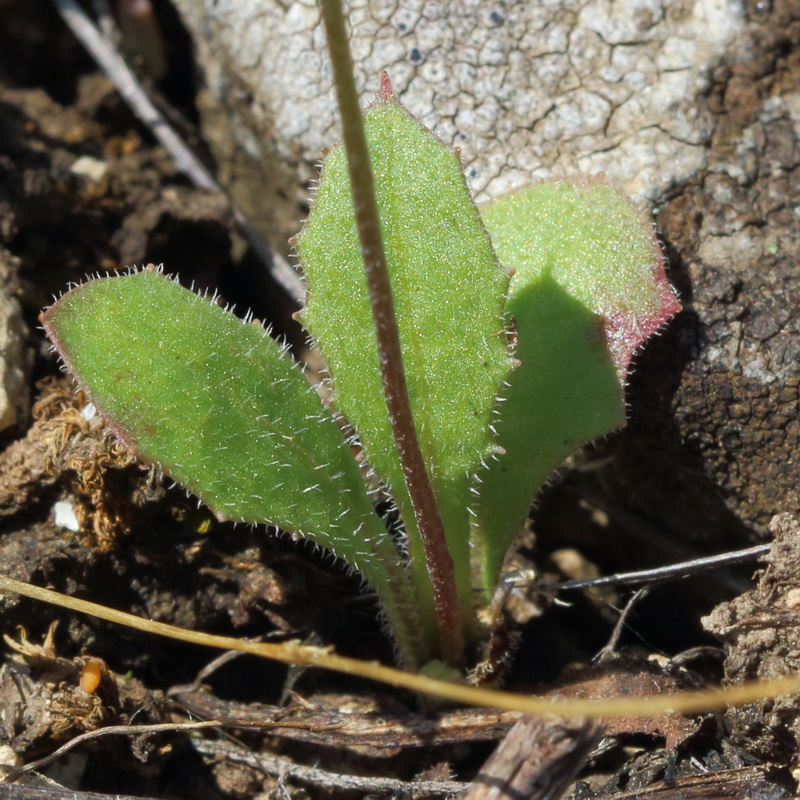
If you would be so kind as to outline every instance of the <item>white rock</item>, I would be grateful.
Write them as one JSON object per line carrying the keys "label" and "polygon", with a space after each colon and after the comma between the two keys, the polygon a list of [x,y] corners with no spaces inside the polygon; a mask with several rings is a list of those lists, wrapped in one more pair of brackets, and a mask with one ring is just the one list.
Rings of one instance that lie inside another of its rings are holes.
{"label": "white rock", "polygon": [[55,503],[53,507],[54,523],[57,527],[61,527],[74,532],[80,531],[80,524],[73,507],[72,503],[65,501],[60,501]]}
{"label": "white rock", "polygon": [[[705,166],[706,151],[703,145],[713,120],[702,94],[710,71],[732,43],[747,48],[743,4],[737,0],[697,0],[675,3],[658,0],[557,0],[493,2],[482,0],[352,0],[348,6],[358,81],[367,98],[377,90],[381,71],[387,69],[403,102],[444,140],[461,148],[469,182],[484,200],[539,177],[569,173],[603,171],[632,193],[650,197]],[[250,92],[250,105],[242,114],[275,133],[277,148],[289,158],[317,159],[321,147],[332,145],[337,135],[329,68],[315,0],[175,0],[195,36],[210,87],[217,96],[230,99],[243,83]]]}
{"label": "white rock", "polygon": [[105,162],[89,156],[80,156],[73,164],[70,169],[72,173],[86,177],[96,183],[98,183],[104,179],[108,173],[109,167]]}

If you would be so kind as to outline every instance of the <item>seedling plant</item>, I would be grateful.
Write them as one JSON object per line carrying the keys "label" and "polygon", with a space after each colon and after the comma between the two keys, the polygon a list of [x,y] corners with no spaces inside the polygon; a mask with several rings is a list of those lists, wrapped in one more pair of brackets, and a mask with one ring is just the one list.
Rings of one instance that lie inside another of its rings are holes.
{"label": "seedling plant", "polygon": [[[541,181],[476,208],[466,184],[458,154],[441,143],[402,106],[387,80],[361,120],[341,13],[336,3],[323,3],[345,138],[326,155],[311,212],[295,243],[308,288],[305,306],[298,316],[326,359],[332,393],[324,403],[287,351],[258,323],[238,317],[152,268],[88,282],[70,290],[41,315],[46,332],[69,370],[119,437],[202,500],[222,520],[267,524],[317,543],[354,567],[378,596],[402,666],[416,670],[441,662],[463,671],[487,635],[479,613],[489,602],[508,549],[523,527],[531,501],[552,470],[577,448],[624,425],[624,387],[633,354],[679,309],[651,225],[634,205],[603,177]],[[388,491],[401,524],[390,528],[376,511],[376,501]],[[345,422],[355,432],[348,441],[341,435]]]}

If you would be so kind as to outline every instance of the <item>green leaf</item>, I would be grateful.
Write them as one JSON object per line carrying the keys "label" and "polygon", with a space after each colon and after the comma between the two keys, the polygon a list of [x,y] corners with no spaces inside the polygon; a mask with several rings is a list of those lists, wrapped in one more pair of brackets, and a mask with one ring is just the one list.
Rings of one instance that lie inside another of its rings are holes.
{"label": "green leaf", "polygon": [[[469,533],[470,477],[493,448],[489,425],[498,390],[511,365],[501,320],[508,277],[499,265],[464,180],[458,157],[425,129],[386,91],[364,115],[387,262],[392,284],[410,400],[422,450],[440,508],[456,572],[457,590],[466,620],[474,617],[470,578]],[[334,403],[357,430],[369,464],[392,491],[406,525],[414,578],[425,594],[426,607],[432,609],[429,580],[386,409],[344,151],[338,146],[326,158],[311,215],[296,244],[308,280],[308,298],[302,319],[324,353],[333,380]]]}
{"label": "green leaf", "polygon": [[516,270],[512,278],[507,313],[517,326],[518,344],[515,353],[522,365],[513,371],[496,426],[501,446],[506,450],[481,477],[481,495],[473,528],[473,541],[480,586],[492,588],[509,545],[521,531],[534,494],[563,459],[589,441],[624,425],[624,386],[631,359],[636,350],[680,308],[664,271],[663,260],[651,226],[638,209],[602,177],[592,179],[544,181],[503,197],[482,208],[482,215],[501,263]]}
{"label": "green leaf", "polygon": [[146,459],[156,462],[172,477],[204,501],[221,519],[270,524],[318,542],[358,568],[378,591],[408,660],[413,661],[415,626],[407,611],[415,602],[393,544],[367,496],[360,472],[334,421],[293,361],[259,324],[246,323],[151,268],[125,277],[94,280],[69,291],[41,316],[45,329],[68,367],[116,433]]}

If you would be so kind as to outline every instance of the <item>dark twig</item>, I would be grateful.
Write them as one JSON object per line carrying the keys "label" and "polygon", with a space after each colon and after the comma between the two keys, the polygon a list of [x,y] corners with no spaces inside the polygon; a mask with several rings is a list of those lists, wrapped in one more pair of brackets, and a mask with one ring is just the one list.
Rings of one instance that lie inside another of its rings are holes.
{"label": "dark twig", "polygon": [[[641,542],[649,550],[657,550],[663,554],[665,560],[669,562],[688,561],[702,557],[695,547],[676,537],[661,524],[648,516],[622,507],[618,504],[612,503],[601,492],[585,488],[582,492],[582,498],[594,508],[605,513],[613,525],[621,529],[634,541]],[[748,581],[731,574],[726,569],[709,574],[709,579],[732,592],[741,593],[751,588]]]}
{"label": "dark twig", "polygon": [[694,559],[662,567],[587,579],[570,580],[564,582],[542,585],[545,591],[559,591],[583,589],[609,585],[632,585],[644,583],[654,583],[686,577],[699,572],[753,560],[769,552],[771,544],[763,544],[736,551]]}
{"label": "dark twig", "polygon": [[342,123],[342,130],[353,196],[355,216],[360,239],[376,336],[383,388],[395,443],[422,540],[433,589],[442,659],[453,666],[462,666],[464,657],[462,622],[456,594],[453,561],[446,542],[444,527],[422,454],[411,411],[403,365],[399,334],[380,226],[373,176],[359,100],[353,76],[353,63],[341,0],[320,0]]}

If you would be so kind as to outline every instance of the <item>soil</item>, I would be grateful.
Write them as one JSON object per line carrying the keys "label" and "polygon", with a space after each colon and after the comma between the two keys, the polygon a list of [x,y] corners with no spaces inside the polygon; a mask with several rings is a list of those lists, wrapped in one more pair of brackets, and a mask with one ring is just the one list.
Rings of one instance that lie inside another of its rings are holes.
{"label": "soil", "polygon": [[[364,659],[392,660],[373,601],[360,593],[359,581],[327,558],[285,537],[222,523],[119,445],[102,425],[82,416],[83,399],[62,374],[38,327],[37,314],[71,282],[153,261],[179,272],[183,284],[220,291],[225,299],[269,322],[301,352],[305,340],[290,316],[294,308],[241,236],[225,198],[194,188],[132,114],[44,0],[15,4],[0,2],[0,288],[20,305],[25,325],[27,397],[16,423],[0,433],[0,554],[6,575],[174,625],[242,637],[297,638]],[[7,645],[0,673],[0,761],[16,767],[47,755],[75,736],[112,725],[182,722],[200,715],[266,719],[267,733],[232,727],[230,741],[209,733],[201,745],[183,731],[92,739],[25,780],[24,786],[89,798],[95,793],[204,800],[385,795],[440,796],[469,781],[516,718],[479,715],[460,721],[407,695],[320,672],[289,669],[243,656],[200,676],[215,653],[130,631],[24,599],[2,595],[0,609]],[[664,202],[659,219],[674,272],[690,309],[642,360],[631,390],[631,430],[592,452],[581,470],[564,474],[541,503],[519,558],[552,575],[641,567],[643,553],[677,561],[688,547],[746,545],[770,524],[778,495],[798,492],[790,445],[797,422],[797,384],[776,382],[766,394],[744,373],[734,383],[690,358],[691,342],[709,333],[691,313],[693,262],[705,225],[728,235],[723,205],[756,210],[755,231],[769,230],[768,219],[797,213],[796,168],[792,175],[760,173],[747,187],[718,185],[726,175],[703,176]],[[795,588],[800,580],[800,523],[786,513],[771,524],[777,542],[755,589],[751,566],[684,581],[679,592],[658,586],[632,612],[612,650],[620,656],[613,681],[585,669],[613,636],[625,593],[570,597],[570,606],[549,605],[531,595],[508,686],[544,692],[579,668],[584,693],[657,690],[797,672]],[[733,797],[790,797],[800,728],[796,702],[785,699],[715,716],[654,718],[610,729],[573,795],[626,797],[653,785],[666,792],[704,771],[718,772]],[[715,87],[720,112],[740,126],[761,124],[762,159],[796,163],[797,133],[753,110],[776,83],[798,73],[797,59],[788,52],[788,23],[770,45],[774,58],[734,74],[720,72]],[[680,451],[686,418],[716,435],[736,415],[761,419],[751,439],[738,444],[748,464],[729,482],[755,510],[750,515],[718,497],[704,467],[704,442],[696,438]],[[201,155],[189,39],[166,4],[158,6],[169,48],[170,78],[153,87],[182,118],[181,128]],[[769,300],[778,285],[795,292],[798,265],[783,250],[771,251],[761,268],[761,291]],[[740,315],[735,268],[701,284],[725,323]],[[301,223],[305,208],[287,202],[270,233]],[[771,318],[747,315],[752,337],[772,341]],[[670,473],[641,467],[655,457],[680,466]],[[695,525],[665,543],[660,530],[674,531],[690,515]],[[56,503],[68,504],[75,522],[55,517]],[[82,157],[101,169],[97,174],[74,168]],[[614,463],[600,472],[587,468],[605,457]],[[19,796],[0,784],[0,797]],[[248,752],[270,759],[255,765]]]}

